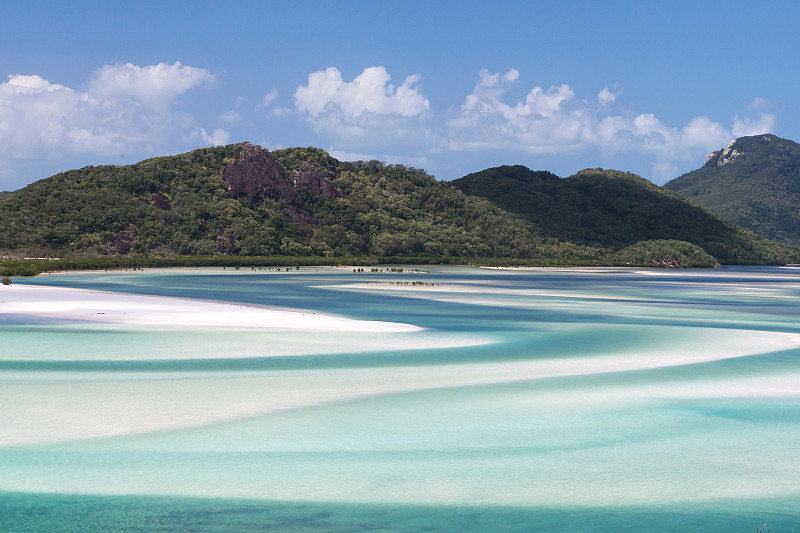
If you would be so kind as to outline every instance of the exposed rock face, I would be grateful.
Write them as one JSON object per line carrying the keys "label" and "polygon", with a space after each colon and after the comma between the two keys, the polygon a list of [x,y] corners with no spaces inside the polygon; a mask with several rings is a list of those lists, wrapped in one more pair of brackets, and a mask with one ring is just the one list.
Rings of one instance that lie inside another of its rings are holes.
{"label": "exposed rock face", "polygon": [[109,249],[112,253],[124,255],[129,253],[131,248],[131,244],[137,234],[135,230],[129,231],[119,231],[109,245]]}
{"label": "exposed rock face", "polygon": [[307,209],[303,201],[283,172],[276,160],[267,151],[248,143],[244,143],[238,160],[225,166],[222,173],[229,195],[233,198],[247,198],[257,205],[263,204],[265,200],[282,201],[286,204],[283,215],[290,222],[313,222],[313,218]]}
{"label": "exposed rock face", "polygon": [[315,194],[329,197],[342,198],[346,196],[343,192],[338,189],[328,178],[329,174],[314,168],[307,162],[303,162],[299,170],[293,170],[290,174],[289,178],[295,187],[303,187],[308,189]]}
{"label": "exposed rock face", "polygon": [[164,210],[171,210],[171,205],[168,199],[164,195],[159,193],[151,194],[151,200],[153,204],[158,208]]}
{"label": "exposed rock face", "polygon": [[740,157],[744,154],[735,148],[736,140],[733,140],[725,149],[712,152],[706,158],[705,166],[720,166],[731,163]]}
{"label": "exposed rock face", "polygon": [[140,196],[138,199],[148,204],[153,205],[159,209],[168,211],[172,208],[170,203],[167,197],[160,193],[155,193],[148,196]]}

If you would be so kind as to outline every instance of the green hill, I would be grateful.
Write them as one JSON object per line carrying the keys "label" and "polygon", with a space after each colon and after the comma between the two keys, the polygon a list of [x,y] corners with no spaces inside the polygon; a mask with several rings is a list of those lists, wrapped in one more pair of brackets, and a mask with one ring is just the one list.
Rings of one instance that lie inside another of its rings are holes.
{"label": "green hill", "polygon": [[794,245],[800,245],[800,144],[771,135],[759,135],[737,139],[724,149],[709,154],[705,165],[666,184],[666,188],[679,193],[726,219],[772,240]]}
{"label": "green hill", "polygon": [[61,173],[2,196],[0,200],[0,256],[83,258],[235,257],[393,258],[406,261],[482,259],[531,264],[605,264],[682,266],[709,266],[717,263],[784,263],[800,259],[798,251],[757,237],[718,218],[677,195],[631,174],[598,169],[588,170],[563,180],[547,172],[533,172],[524,167],[498,167],[449,182],[438,181],[422,170],[372,161],[343,162],[316,148],[293,148],[269,152],[248,142],[141,161],[133,165],[88,167]]}
{"label": "green hill", "polygon": [[317,148],[294,148],[270,152],[247,143],[146,160],[133,165],[88,167],[62,173],[39,181],[0,199],[0,253],[15,253],[29,256],[144,255],[339,256],[392,256],[409,255],[445,257],[600,257],[604,251],[555,242],[544,243],[521,218],[508,214],[484,199],[467,196],[447,182],[440,182],[421,170],[376,162],[340,162]]}
{"label": "green hill", "polygon": [[564,180],[546,171],[534,171],[522,166],[501,166],[468,175],[451,182],[466,194],[487,198],[502,208],[523,218],[541,235],[584,245],[622,249],[641,241],[660,240],[677,240],[694,244],[724,263],[733,264],[781,261],[796,256],[797,250],[778,245],[731,224],[673,192],[658,186],[634,174],[602,169],[586,169]]}

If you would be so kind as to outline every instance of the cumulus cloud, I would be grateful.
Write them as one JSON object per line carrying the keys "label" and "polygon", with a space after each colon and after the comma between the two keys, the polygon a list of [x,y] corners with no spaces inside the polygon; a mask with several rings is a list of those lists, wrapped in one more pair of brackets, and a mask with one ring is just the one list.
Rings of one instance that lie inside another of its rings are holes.
{"label": "cumulus cloud", "polygon": [[[69,142],[71,136],[86,137],[79,132],[84,129],[80,123],[71,125],[65,120],[70,117],[81,118],[83,110],[87,110],[90,106],[88,94],[81,93],[59,84],[53,84],[38,75],[10,75],[7,82],[0,84],[0,148],[6,156],[17,157],[24,157],[36,146],[53,147]],[[79,144],[85,144],[85,137]]]}
{"label": "cumulus cloud", "polygon": [[363,135],[377,124],[375,118],[379,118],[386,132],[387,127],[402,134],[402,121],[417,117],[429,110],[430,105],[417,86],[421,79],[419,75],[408,76],[399,87],[389,84],[390,77],[384,66],[368,67],[350,82],[345,82],[339,70],[333,67],[309,75],[307,85],[297,87],[294,96],[296,109],[306,115],[315,129],[353,136]]}
{"label": "cumulus cloud", "polygon": [[771,133],[774,129],[776,120],[774,115],[766,113],[760,115],[757,119],[747,117],[745,118],[736,117],[733,126],[732,130],[735,137],[758,135],[764,133]]}
{"label": "cumulus cloud", "polygon": [[580,106],[570,105],[575,97],[574,90],[567,84],[550,87],[547,91],[537,85],[528,93],[524,101],[508,104],[504,100],[507,87],[518,79],[518,73],[514,68],[504,74],[492,73],[482,69],[480,79],[459,110],[446,122],[449,149],[465,149],[472,150],[505,148],[518,149],[533,153],[570,151],[587,134],[588,120]]}
{"label": "cumulus cloud", "polygon": [[199,128],[198,132],[205,146],[222,146],[230,143],[230,135],[228,131],[220,128],[214,129],[212,133],[209,135],[204,128]]}
{"label": "cumulus cloud", "polygon": [[[613,113],[612,108],[622,94],[622,88],[605,86],[595,93],[596,99],[580,99],[571,85],[533,86],[522,99],[508,98],[510,88],[520,80],[520,72],[513,68],[503,72],[480,71],[478,81],[459,107],[438,113],[434,112],[419,87],[419,75],[408,76],[398,88],[390,84],[390,77],[385,67],[368,67],[350,82],[343,80],[341,72],[333,67],[310,74],[306,85],[299,86],[294,93],[295,110],[307,118],[316,131],[325,133],[351,153],[384,153],[390,142],[395,149],[404,143],[418,154],[469,151],[474,152],[498,150],[547,155],[595,153],[603,160],[625,154],[650,157],[652,162],[650,178],[660,182],[675,176],[676,169],[684,162],[701,160],[706,153],[723,147],[736,137],[771,130],[775,122],[774,115],[762,114],[757,117],[736,118],[728,125],[704,116],[695,117],[682,125],[670,125],[653,113],[623,114]],[[757,97],[749,107],[763,109],[766,103]]]}
{"label": "cumulus cloud", "polygon": [[96,97],[113,100],[124,98],[130,98],[146,105],[163,105],[172,101],[189,90],[201,84],[212,84],[215,80],[214,75],[205,69],[188,66],[183,66],[179,61],[172,64],[162,63],[143,67],[127,63],[123,65],[105,65],[96,71],[91,81],[89,92]]}
{"label": "cumulus cloud", "polygon": [[68,153],[81,152],[102,155],[152,151],[163,142],[192,130],[191,118],[175,111],[171,104],[190,89],[214,82],[214,77],[208,70],[182,65],[176,62],[141,67],[131,64],[103,66],[94,73],[85,92],[52,82],[38,75],[10,75],[7,82],[0,83],[0,158],[40,158],[57,157]]}
{"label": "cumulus cloud", "polygon": [[[606,86],[597,93],[597,105],[577,98],[573,88],[565,84],[553,86],[546,90],[539,86],[533,87],[523,101],[507,101],[506,94],[509,86],[520,78],[518,71],[512,69],[504,74],[481,71],[478,82],[459,108],[451,112],[443,142],[446,149],[458,151],[517,150],[533,154],[560,154],[593,151],[605,156],[622,153],[647,154],[653,157],[651,178],[661,181],[675,176],[676,163],[700,158],[705,153],[723,147],[736,137],[772,131],[776,118],[770,114],[762,114],[757,117],[735,118],[729,127],[703,116],[695,117],[683,126],[668,126],[653,113],[641,113],[634,116],[609,114],[609,105],[619,97],[621,90],[611,90]],[[763,107],[764,103],[757,98],[751,107]]]}
{"label": "cumulus cloud", "polygon": [[601,106],[605,107],[609,105],[616,100],[617,97],[621,94],[621,90],[617,91],[612,91],[607,88],[609,87],[604,87],[598,94],[598,101]]}

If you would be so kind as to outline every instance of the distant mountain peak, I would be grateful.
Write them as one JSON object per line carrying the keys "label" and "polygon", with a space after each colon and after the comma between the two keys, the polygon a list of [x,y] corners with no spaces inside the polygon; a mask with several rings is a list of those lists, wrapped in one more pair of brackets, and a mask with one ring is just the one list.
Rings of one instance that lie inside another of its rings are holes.
{"label": "distant mountain peak", "polygon": [[679,193],[730,221],[776,241],[793,245],[800,245],[800,148],[800,144],[771,134],[760,134],[736,139],[723,149],[710,153],[702,167],[667,183],[664,187]]}
{"label": "distant mountain peak", "polygon": [[723,149],[711,152],[706,158],[705,166],[714,167],[726,165],[742,159],[742,157],[746,155],[747,151],[755,145],[765,145],[781,139],[771,134],[763,134],[754,136],[737,138],[732,141]]}

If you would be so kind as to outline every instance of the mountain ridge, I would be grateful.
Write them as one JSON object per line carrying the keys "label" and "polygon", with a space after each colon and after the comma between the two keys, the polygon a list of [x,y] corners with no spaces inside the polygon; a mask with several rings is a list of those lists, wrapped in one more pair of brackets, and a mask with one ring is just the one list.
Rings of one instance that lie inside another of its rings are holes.
{"label": "mountain ridge", "polygon": [[730,223],[675,193],[632,173],[599,168],[585,169],[564,179],[546,171],[534,171],[518,165],[495,167],[467,175],[451,182],[465,193],[487,198],[502,208],[520,216],[542,232],[543,237],[621,249],[641,241],[656,240],[679,240],[697,245],[724,263],[746,263],[765,253],[770,254],[777,250],[768,241]]}
{"label": "mountain ridge", "polygon": [[[0,253],[38,257],[216,255],[250,256],[409,257],[436,260],[459,258],[505,258],[573,264],[713,264],[718,261],[730,263],[781,263],[800,256],[797,250],[779,246],[729,225],[635,174],[591,168],[564,179],[545,171],[534,172],[521,166],[491,168],[451,182],[438,181],[423,170],[373,161],[341,162],[318,148],[291,148],[269,151],[248,142],[144,160],[133,165],[86,167],[61,173],[5,195],[0,202]],[[511,190],[517,198],[527,198],[533,207],[520,213],[486,191]],[[482,175],[483,191],[467,191],[462,185]],[[667,216],[677,209],[683,216]],[[548,216],[531,217],[534,211]]]}
{"label": "mountain ridge", "polygon": [[728,220],[763,236],[790,245],[800,245],[800,144],[768,134],[738,138],[723,149],[711,152],[708,156],[704,165],[667,183],[665,187],[680,194]]}

